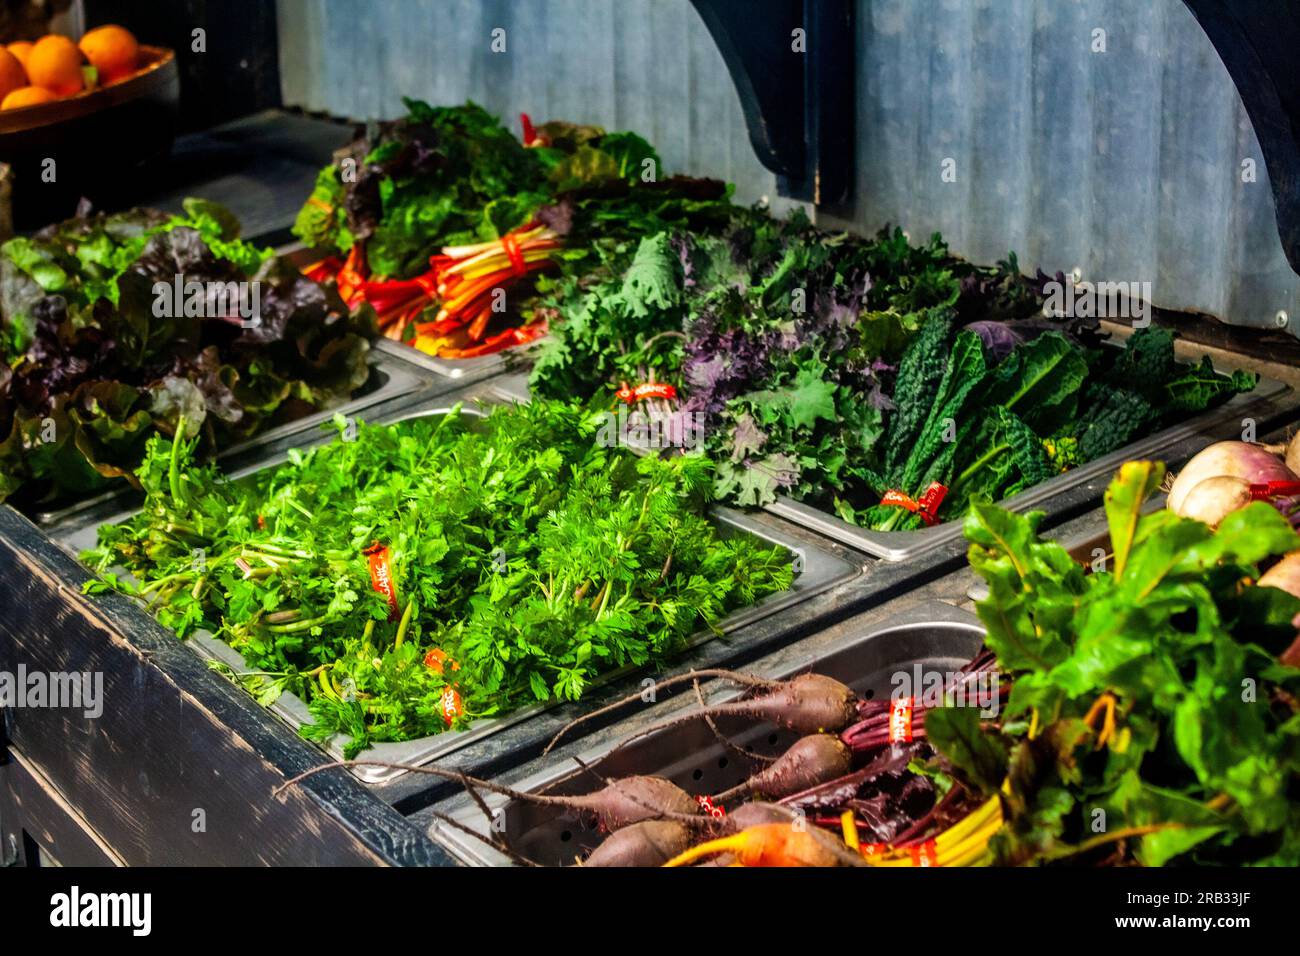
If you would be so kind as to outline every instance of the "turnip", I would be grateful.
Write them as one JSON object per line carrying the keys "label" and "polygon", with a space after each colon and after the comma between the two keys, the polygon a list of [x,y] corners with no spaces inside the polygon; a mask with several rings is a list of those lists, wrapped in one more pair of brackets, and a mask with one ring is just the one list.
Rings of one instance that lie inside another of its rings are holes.
{"label": "turnip", "polygon": [[758,794],[769,799],[776,799],[805,790],[818,784],[844,775],[850,771],[852,751],[835,736],[824,734],[812,734],[799,739],[784,754],[768,767],[756,773],[747,780],[715,796],[714,801],[723,802],[742,794]]}
{"label": "turnip", "polygon": [[1227,475],[1215,475],[1200,481],[1187,492],[1176,512],[1179,516],[1200,521],[1216,529],[1227,516],[1251,503],[1253,498],[1250,482],[1243,478]]}
{"label": "turnip", "polygon": [[1284,459],[1287,466],[1295,473],[1300,474],[1300,430],[1290,439],[1285,447]]}
{"label": "turnip", "polygon": [[1287,554],[1261,576],[1256,583],[1260,586],[1278,588],[1300,598],[1300,551],[1294,551]]}
{"label": "turnip", "polygon": [[1224,441],[1210,445],[1193,457],[1176,477],[1168,493],[1167,507],[1175,513],[1182,515],[1185,500],[1192,489],[1206,479],[1221,476],[1243,479],[1249,484],[1261,484],[1277,481],[1297,481],[1297,474],[1264,446],[1240,441]]}
{"label": "turnip", "polygon": [[[1287,554],[1256,581],[1258,586],[1278,588],[1296,597],[1300,597],[1300,551],[1294,551]],[[1300,667],[1300,634],[1279,656],[1279,661],[1287,666]],[[1293,626],[1300,628],[1300,613],[1292,621]]]}
{"label": "turnip", "polygon": [[1290,667],[1300,668],[1300,636],[1297,637],[1290,646],[1279,655],[1279,662]]}

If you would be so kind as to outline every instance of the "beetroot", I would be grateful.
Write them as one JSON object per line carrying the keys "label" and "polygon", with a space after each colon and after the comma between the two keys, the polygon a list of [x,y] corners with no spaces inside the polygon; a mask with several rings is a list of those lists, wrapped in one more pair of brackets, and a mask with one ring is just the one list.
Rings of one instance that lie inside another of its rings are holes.
{"label": "beetroot", "polygon": [[758,794],[769,799],[779,799],[849,773],[853,751],[836,737],[828,734],[814,734],[800,738],[776,761],[744,782],[716,796],[714,800],[725,801],[744,793]]}
{"label": "beetroot", "polygon": [[588,867],[658,867],[685,851],[692,844],[692,830],[680,822],[668,820],[644,820],[615,831],[600,844],[581,865]]}

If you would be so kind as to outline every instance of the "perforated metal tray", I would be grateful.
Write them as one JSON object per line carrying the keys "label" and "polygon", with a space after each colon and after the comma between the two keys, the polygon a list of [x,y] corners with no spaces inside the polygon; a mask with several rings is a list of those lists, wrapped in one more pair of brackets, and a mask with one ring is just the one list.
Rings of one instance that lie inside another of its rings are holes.
{"label": "perforated metal tray", "polygon": [[[832,649],[777,669],[750,668],[751,672],[773,680],[811,671],[834,677],[868,698],[892,693],[896,673],[920,668],[921,674],[954,672],[978,653],[985,633],[974,615],[936,600],[913,608],[882,627],[867,628]],[[514,789],[527,793],[580,794],[601,788],[600,778],[617,778],[635,774],[664,776],[694,795],[716,794],[745,780],[755,768],[720,741],[703,721],[695,720],[643,736],[619,747],[607,743],[578,757],[592,772],[564,760],[513,785]],[[583,815],[488,794],[482,795],[493,819],[489,820],[478,806],[461,801],[450,817],[487,839],[494,833],[525,858],[544,865],[569,865],[597,846],[604,836]],[[718,718],[718,731],[740,747],[771,756],[782,753],[797,736],[773,725]],[[482,840],[437,820],[430,833],[466,863],[473,865],[509,865],[510,858]],[[740,691],[720,688],[708,701],[717,704],[737,696]],[[604,736],[615,742],[625,737],[615,726]],[[685,711],[664,707],[664,718]]]}

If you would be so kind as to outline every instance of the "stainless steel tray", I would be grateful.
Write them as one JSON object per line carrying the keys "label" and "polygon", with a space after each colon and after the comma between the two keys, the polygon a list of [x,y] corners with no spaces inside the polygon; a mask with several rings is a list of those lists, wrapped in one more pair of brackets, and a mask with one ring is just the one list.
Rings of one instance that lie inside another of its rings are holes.
{"label": "stainless steel tray", "polygon": [[[722,634],[729,635],[748,625],[796,605],[858,575],[861,569],[823,549],[788,539],[750,517],[728,508],[714,507],[710,512],[723,533],[748,534],[785,548],[798,557],[800,569],[790,589],[733,612],[721,622]],[[399,743],[379,742],[365,752],[365,758],[394,763],[423,764],[524,721],[557,705],[558,701],[526,707],[502,717],[480,720],[468,730],[442,733]],[[220,662],[239,672],[250,670],[242,655],[202,631],[185,643],[206,660]],[[76,556],[97,543],[97,526],[87,526],[53,534],[56,543]],[[311,720],[304,701],[286,692],[269,708],[296,729]],[[443,407],[395,412],[376,421],[389,424],[413,418],[446,414],[451,408]],[[353,769],[358,777],[368,783],[388,782],[405,772],[364,767]],[[286,452],[231,473],[236,480],[281,464],[288,457]],[[340,735],[323,748],[337,759],[342,759],[348,738]],[[591,684],[596,687],[638,671],[630,667],[605,674]],[[692,637],[686,645],[688,649],[718,636],[706,628]],[[485,388],[476,396],[485,402],[510,400]],[[108,518],[106,523],[117,523],[137,513],[134,509]],[[468,415],[483,415],[483,411],[467,403],[462,410]],[[323,444],[329,437],[323,434],[310,444]]]}
{"label": "stainless steel tray", "polygon": [[[1261,379],[1254,391],[1235,396],[1223,405],[1126,446],[1118,451],[1086,463],[999,502],[1002,507],[1019,512],[1040,508],[1051,516],[1062,509],[1061,494],[1099,478],[1108,478],[1126,461],[1143,458],[1159,458],[1181,443],[1202,435],[1207,436],[1245,418],[1271,409],[1276,413],[1275,400],[1292,390],[1288,386],[1272,379]],[[881,532],[856,526],[811,505],[782,496],[764,509],[797,525],[883,560],[894,562],[912,561],[962,536],[962,520],[956,519],[920,530]]]}
{"label": "stainless steel tray", "polygon": [[[420,369],[400,356],[394,357],[385,350],[372,349],[367,357],[371,373],[364,392],[349,399],[340,401],[309,414],[270,428],[220,451],[215,460],[224,461],[293,434],[313,430],[336,414],[353,415],[400,398],[413,395],[441,380],[422,375]],[[35,516],[37,523],[44,527],[55,527],[78,521],[79,517],[103,508],[118,499],[128,499],[133,493],[129,485],[109,490],[57,510],[41,512]]]}
{"label": "stainless steel tray", "polygon": [[[893,674],[920,666],[922,674],[954,671],[977,654],[985,634],[975,615],[935,600],[912,608],[884,627],[867,628],[826,653],[799,659],[794,664],[768,670],[751,669],[760,676],[776,680],[809,670],[835,677],[866,697],[891,694]],[[743,781],[754,768],[724,745],[703,721],[696,720],[641,737],[621,747],[607,744],[584,753],[578,758],[601,777],[614,778],[635,774],[664,776],[694,795],[715,794]],[[490,822],[479,807],[462,799],[450,817],[486,838],[495,832],[518,854],[544,865],[569,865],[596,846],[604,836],[579,814],[553,807],[543,807],[497,795],[482,794],[493,818]],[[516,790],[530,793],[579,794],[600,788],[598,777],[567,761],[560,762],[513,785]],[[770,725],[754,725],[748,722],[718,719],[717,729],[739,746],[772,757],[784,751],[798,736]],[[430,833],[466,863],[473,865],[510,865],[508,856],[461,830],[435,820]],[[736,698],[740,691],[728,688],[710,696],[710,704]],[[617,725],[605,735],[612,740],[621,739]],[[665,709],[664,718],[680,711]]]}
{"label": "stainless steel tray", "polygon": [[377,340],[377,347],[461,384],[470,384],[496,375],[506,370],[505,360],[500,353],[463,359],[448,359],[430,355],[414,347],[391,339],[384,338]]}
{"label": "stainless steel tray", "polygon": [[[463,359],[449,359],[432,356],[396,340],[383,337],[375,341],[377,348],[398,356],[404,360],[462,384],[470,384],[498,374],[506,370],[506,364],[502,353]],[[275,249],[276,254],[300,269],[304,266],[323,258],[322,254],[297,242]]]}

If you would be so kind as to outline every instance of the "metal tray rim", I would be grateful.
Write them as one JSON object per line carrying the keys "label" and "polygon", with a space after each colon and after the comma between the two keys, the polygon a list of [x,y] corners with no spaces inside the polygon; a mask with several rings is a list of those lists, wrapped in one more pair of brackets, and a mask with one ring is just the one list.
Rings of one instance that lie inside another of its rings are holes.
{"label": "metal tray rim", "polygon": [[[1157,455],[1178,443],[1225,424],[1249,409],[1292,391],[1289,385],[1262,376],[1255,390],[1236,396],[1221,406],[1169,427],[1031,487],[998,503],[1002,508],[1022,512],[1050,501],[1054,497],[1114,470],[1123,463],[1136,457]],[[963,523],[959,518],[932,527],[910,531],[878,532],[853,525],[831,513],[781,495],[776,502],[763,506],[764,510],[804,528],[880,559],[892,562],[910,561],[929,553],[960,537]]]}

